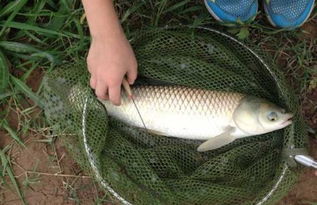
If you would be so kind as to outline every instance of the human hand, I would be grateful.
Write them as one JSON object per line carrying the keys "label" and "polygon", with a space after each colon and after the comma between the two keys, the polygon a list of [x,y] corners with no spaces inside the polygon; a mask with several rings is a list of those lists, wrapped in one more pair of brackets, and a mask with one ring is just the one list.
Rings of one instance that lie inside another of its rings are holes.
{"label": "human hand", "polygon": [[121,99],[120,100],[121,89],[121,85],[124,77],[127,76],[128,84],[133,84],[137,76],[137,62],[133,51],[131,46],[125,36],[123,32],[119,35],[117,35],[112,38],[106,37],[94,37],[91,44],[88,55],[87,60],[88,69],[91,75],[90,81],[90,85],[95,91],[96,96],[100,99],[106,100],[110,100],[114,105],[120,105]]}

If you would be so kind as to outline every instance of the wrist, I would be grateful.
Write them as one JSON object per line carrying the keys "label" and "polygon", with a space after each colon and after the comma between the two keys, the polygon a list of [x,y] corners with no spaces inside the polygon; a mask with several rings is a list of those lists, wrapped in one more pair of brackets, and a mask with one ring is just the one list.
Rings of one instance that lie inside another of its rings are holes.
{"label": "wrist", "polygon": [[98,39],[111,38],[115,38],[116,36],[120,36],[124,35],[123,29],[122,29],[121,25],[118,20],[113,20],[112,22],[108,22],[106,21],[98,24],[92,25],[90,27],[90,34],[93,39]]}
{"label": "wrist", "polygon": [[112,0],[82,0],[84,6],[88,24],[89,26],[90,33],[93,39],[97,40],[110,39],[114,39],[117,37],[115,36],[120,36],[124,35],[123,30],[120,23],[114,8]]}
{"label": "wrist", "polygon": [[100,30],[95,32],[91,32],[92,43],[93,42],[97,42],[95,41],[101,42],[105,42],[103,41],[110,42],[121,41],[125,39],[126,38],[124,33],[122,29],[120,28],[121,29],[113,30]]}

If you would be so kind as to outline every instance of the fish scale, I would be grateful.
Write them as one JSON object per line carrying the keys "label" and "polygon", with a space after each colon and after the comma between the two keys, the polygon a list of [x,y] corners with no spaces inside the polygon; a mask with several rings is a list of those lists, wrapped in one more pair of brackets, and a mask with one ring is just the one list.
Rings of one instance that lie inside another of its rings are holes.
{"label": "fish scale", "polygon": [[[196,139],[204,140],[222,133],[226,127],[232,123],[232,115],[235,109],[244,95],[237,93],[218,91],[205,90],[196,88],[192,88],[180,86],[150,86],[136,86],[132,88],[134,100],[138,107],[141,116],[147,129],[164,135],[183,138]],[[137,127],[144,128],[144,126],[134,104],[126,95],[122,93],[122,99],[121,106],[116,106],[107,101],[102,101],[110,115],[126,123]]]}

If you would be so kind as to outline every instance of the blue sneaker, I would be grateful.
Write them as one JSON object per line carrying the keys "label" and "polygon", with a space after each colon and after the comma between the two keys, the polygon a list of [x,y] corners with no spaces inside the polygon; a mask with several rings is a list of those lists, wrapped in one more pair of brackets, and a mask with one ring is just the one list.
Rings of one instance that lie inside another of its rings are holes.
{"label": "blue sneaker", "polygon": [[214,18],[221,22],[228,24],[239,24],[243,23],[250,22],[255,19],[258,9],[258,1],[256,0],[204,0],[206,6],[208,10]]}
{"label": "blue sneaker", "polygon": [[265,0],[264,3],[265,12],[266,12],[268,19],[273,26],[278,27],[290,29],[293,29],[300,26],[307,20],[311,13],[314,6],[314,0]]}

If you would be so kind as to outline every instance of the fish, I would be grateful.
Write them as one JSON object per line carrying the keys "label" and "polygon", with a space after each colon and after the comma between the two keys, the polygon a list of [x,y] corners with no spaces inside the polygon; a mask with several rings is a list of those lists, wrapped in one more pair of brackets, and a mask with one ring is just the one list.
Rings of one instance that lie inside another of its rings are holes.
{"label": "fish", "polygon": [[228,144],[239,138],[248,137],[263,134],[284,128],[291,124],[293,115],[276,105],[262,98],[234,92],[218,91],[174,85],[140,85],[132,87],[133,97],[134,103],[122,90],[121,97],[121,105],[117,106],[108,101],[101,100],[107,111],[108,115],[129,125],[147,130],[148,132],[163,136],[197,140],[203,140],[204,142],[198,146],[197,151],[202,152],[213,150],[219,148]]}

